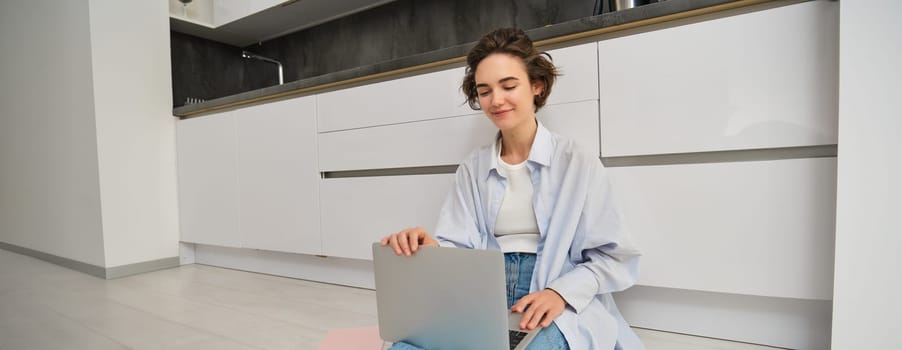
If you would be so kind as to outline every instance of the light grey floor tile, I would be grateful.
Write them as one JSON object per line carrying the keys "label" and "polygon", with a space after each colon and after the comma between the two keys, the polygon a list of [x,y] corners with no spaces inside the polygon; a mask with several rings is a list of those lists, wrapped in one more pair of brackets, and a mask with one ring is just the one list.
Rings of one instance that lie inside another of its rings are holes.
{"label": "light grey floor tile", "polygon": [[124,345],[119,343],[59,314],[27,297],[8,293],[3,296],[0,305],[0,348],[5,349],[129,349]]}
{"label": "light grey floor tile", "polygon": [[[311,329],[326,331],[334,328],[372,326],[377,324],[375,312],[361,312],[353,311],[323,302],[312,302],[302,294],[311,292],[311,288],[296,288],[295,292],[298,296],[280,296],[266,289],[249,292],[242,289],[241,285],[253,283],[247,276],[236,278],[232,285],[215,285],[206,280],[190,280],[179,286],[155,283],[155,279],[161,276],[151,276],[141,281],[148,288],[157,288],[158,292],[174,295],[191,301],[224,307],[240,312],[287,322]],[[346,292],[332,293],[331,298],[336,301],[344,299],[348,295],[346,291],[354,289],[342,287]],[[200,269],[192,268],[190,273],[205,275],[209,273],[210,267]],[[374,294],[370,299],[368,307],[375,308]],[[257,275],[251,273],[241,272],[246,275]],[[279,277],[267,276],[274,279]]]}
{"label": "light grey floor tile", "polygon": [[308,344],[315,343],[323,334],[321,330],[307,328],[269,317],[250,314],[213,304],[192,301],[166,294],[150,292],[141,284],[126,280],[116,282],[115,292],[107,294],[111,300],[159,317],[168,321],[186,325],[229,339],[267,349],[300,348]]}
{"label": "light grey floor tile", "polygon": [[117,302],[110,297],[109,287],[100,289],[87,288],[75,290],[42,291],[36,294],[51,310],[133,349],[163,349],[190,348],[191,344],[214,344],[220,348],[239,349],[252,349],[257,348],[251,344],[224,338],[195,326],[168,321],[155,315]]}
{"label": "light grey floor tile", "polygon": [[[314,349],[330,329],[374,326],[378,323],[374,291],[200,265],[191,265],[112,280],[101,279],[0,249],[0,350],[37,349]],[[650,350],[761,350],[774,348],[642,329],[636,331]]]}

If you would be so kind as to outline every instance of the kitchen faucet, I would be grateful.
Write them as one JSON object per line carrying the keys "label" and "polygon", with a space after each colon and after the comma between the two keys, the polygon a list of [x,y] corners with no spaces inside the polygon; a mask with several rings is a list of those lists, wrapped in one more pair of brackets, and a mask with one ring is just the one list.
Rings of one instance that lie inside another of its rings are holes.
{"label": "kitchen faucet", "polygon": [[244,58],[252,59],[256,59],[267,62],[271,63],[276,64],[278,68],[279,78],[279,85],[283,84],[283,70],[282,65],[279,61],[266,57],[255,54],[248,51],[242,51],[241,56]]}

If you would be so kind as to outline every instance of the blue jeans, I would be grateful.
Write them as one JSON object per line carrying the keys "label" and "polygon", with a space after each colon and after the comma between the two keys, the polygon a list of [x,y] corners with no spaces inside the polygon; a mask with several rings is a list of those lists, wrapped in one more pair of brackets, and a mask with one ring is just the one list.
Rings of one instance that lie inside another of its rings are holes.
{"label": "blue jeans", "polygon": [[[507,307],[512,307],[515,302],[529,293],[532,275],[534,269],[536,258],[536,254],[522,253],[505,253],[505,260],[506,285]],[[570,350],[566,340],[556,325],[553,323],[549,327],[541,329],[526,350]],[[392,345],[391,350],[422,350],[422,349],[404,342],[399,342]]]}

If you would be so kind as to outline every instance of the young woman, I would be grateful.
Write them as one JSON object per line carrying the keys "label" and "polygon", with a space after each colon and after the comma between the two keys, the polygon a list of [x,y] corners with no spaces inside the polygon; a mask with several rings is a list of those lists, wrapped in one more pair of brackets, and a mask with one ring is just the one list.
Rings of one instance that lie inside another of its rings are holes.
{"label": "young woman", "polygon": [[[413,255],[421,245],[502,250],[505,254],[509,308],[523,314],[520,328],[531,330],[538,326],[544,327],[528,349],[642,349],[642,345],[621,316],[610,294],[630,287],[638,277],[639,253],[631,244],[612,199],[606,172],[595,152],[584,152],[571,141],[549,131],[536,118],[535,113],[545,104],[558,73],[546,53],[536,51],[531,41],[521,29],[499,29],[484,36],[468,54],[466,73],[462,88],[472,109],[481,109],[499,130],[495,142],[475,151],[459,165],[454,186],[441,211],[434,238],[422,228],[410,228],[383,238],[382,245],[390,245],[398,255]],[[409,348],[408,344],[395,344],[395,349]]]}

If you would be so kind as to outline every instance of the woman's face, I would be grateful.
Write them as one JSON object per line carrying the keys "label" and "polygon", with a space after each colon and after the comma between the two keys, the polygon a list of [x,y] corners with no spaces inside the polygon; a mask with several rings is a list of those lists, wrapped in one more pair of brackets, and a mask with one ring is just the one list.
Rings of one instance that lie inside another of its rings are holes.
{"label": "woman's face", "polygon": [[535,117],[534,96],[540,93],[542,88],[540,83],[534,84],[530,83],[525,65],[521,59],[509,54],[495,53],[484,58],[477,66],[475,74],[476,89],[480,106],[488,118],[502,131],[511,131],[533,122]]}

